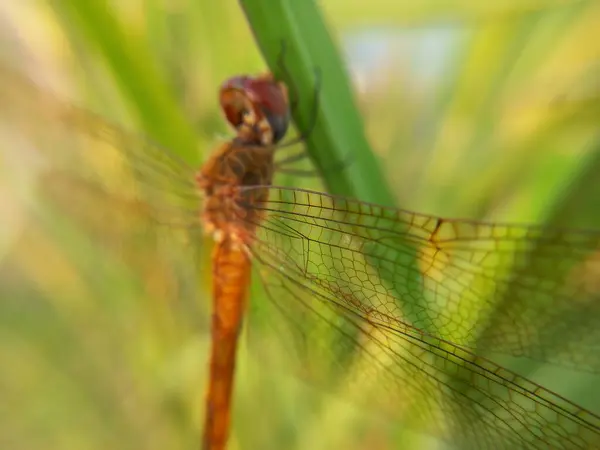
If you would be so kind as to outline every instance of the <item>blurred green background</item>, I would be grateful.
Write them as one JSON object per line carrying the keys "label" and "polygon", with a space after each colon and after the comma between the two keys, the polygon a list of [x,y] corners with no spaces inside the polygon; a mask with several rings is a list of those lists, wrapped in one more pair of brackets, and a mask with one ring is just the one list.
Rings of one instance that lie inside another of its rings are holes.
{"label": "blurred green background", "polygon": [[[472,0],[406,2],[327,0],[318,5],[352,81],[356,106],[362,117],[368,147],[361,140],[362,128],[345,129],[350,137],[339,143],[352,112],[346,103],[336,110],[336,96],[330,93],[337,81],[324,67],[319,123],[310,153],[326,138],[352,156],[345,179],[335,185],[326,160],[319,162],[326,180],[281,175],[276,182],[320,189],[332,184],[365,200],[392,202],[404,208],[442,216],[597,227],[600,222],[597,148],[600,111],[600,3],[592,1],[521,0],[484,3]],[[0,238],[0,363],[4,369],[0,381],[0,448],[197,448],[201,423],[209,339],[210,294],[207,241],[192,245],[162,240],[151,246],[136,245],[131,228],[118,229],[108,216],[106,226],[126,234],[127,260],[115,258],[39,202],[34,193],[35,180],[26,153],[15,154],[4,139],[0,203],[4,224]],[[260,2],[244,1],[250,26],[238,1],[207,2],[188,0],[89,1],[32,1],[1,4],[0,55],[3,63],[21,70],[62,95],[130,129],[141,131],[173,150],[194,166],[199,165],[217,142],[230,135],[217,106],[217,89],[223,80],[235,74],[266,71],[250,25],[271,63],[281,39],[289,39],[291,75],[300,70],[301,120],[310,114],[305,95],[314,81],[314,63],[333,47],[310,42],[311,22],[284,1],[271,11]],[[244,336],[235,391],[232,449],[269,448],[424,448],[433,442],[306,385],[285,371],[287,355],[272,342],[272,335],[252,323]],[[593,409],[595,377],[542,368],[530,376],[565,396]],[[274,14],[284,14],[290,35],[260,26],[260,21],[285,21]],[[245,348],[253,340],[263,349],[275,348],[268,360]],[[523,368],[521,361],[506,361],[513,369]],[[311,169],[308,159],[296,168]]]}

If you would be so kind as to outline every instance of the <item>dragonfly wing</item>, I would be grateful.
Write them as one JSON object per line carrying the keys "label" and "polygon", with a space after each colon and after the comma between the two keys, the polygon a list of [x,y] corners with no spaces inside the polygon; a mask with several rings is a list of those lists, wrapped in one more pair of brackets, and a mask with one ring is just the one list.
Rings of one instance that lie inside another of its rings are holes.
{"label": "dragonfly wing", "polygon": [[272,187],[269,201],[260,206],[268,215],[258,236],[262,252],[268,254],[276,248],[290,256],[281,269],[295,271],[295,276],[320,289],[331,301],[344,302],[347,308],[388,328],[402,332],[407,322],[430,335],[466,348],[526,357],[584,371],[600,372],[600,256],[600,231],[577,230],[489,224],[470,221],[448,220],[359,202],[309,191]]}
{"label": "dragonfly wing", "polygon": [[4,150],[5,157],[12,159],[13,164],[26,166],[38,180],[42,193],[51,193],[58,189],[63,196],[70,189],[75,193],[81,190],[115,199],[115,208],[121,205],[139,214],[144,214],[156,224],[183,227],[198,226],[201,196],[195,182],[195,172],[171,152],[148,139],[125,131],[93,113],[63,101],[41,88],[24,76],[0,65],[0,99],[5,107],[2,111],[4,142],[14,143]]}
{"label": "dragonfly wing", "polygon": [[264,312],[284,336],[290,337],[301,376],[330,392],[334,392],[400,421],[406,426],[420,430],[450,442],[460,448],[559,448],[563,449],[592,448],[600,444],[600,417],[526,379],[453,343],[428,334],[404,321],[385,322],[378,313],[361,310],[355,298],[331,294],[329,290],[305,276],[305,267],[283,249],[267,244],[261,238],[254,246],[253,253],[268,302],[261,306]]}
{"label": "dragonfly wing", "polygon": [[[487,348],[537,357],[539,348],[551,349],[561,336],[550,338],[535,327],[561,318],[546,310],[553,305],[576,317],[591,312],[583,307],[597,294],[567,277],[567,273],[598,250],[599,233],[496,225],[439,219],[302,190],[271,188],[269,201],[259,206],[266,214],[251,248],[269,303],[268,309],[284,332],[292,335],[302,372],[318,384],[332,380],[346,380],[347,392],[365,392],[362,400],[420,429],[458,444],[460,448],[590,448],[600,444],[600,417],[471,351],[479,336],[485,337],[497,308],[507,297],[515,303],[513,314],[497,321],[505,328],[486,342]],[[579,359],[593,365],[598,358],[593,337],[588,340],[577,339],[569,344]],[[559,255],[568,256],[569,264],[560,265],[562,272],[550,270]],[[573,357],[560,352],[548,361],[567,364]],[[521,333],[529,337],[514,348],[503,346]],[[537,321],[517,318],[515,312],[545,315]],[[578,302],[573,300],[572,294],[579,293]],[[599,321],[597,314],[588,321]]]}

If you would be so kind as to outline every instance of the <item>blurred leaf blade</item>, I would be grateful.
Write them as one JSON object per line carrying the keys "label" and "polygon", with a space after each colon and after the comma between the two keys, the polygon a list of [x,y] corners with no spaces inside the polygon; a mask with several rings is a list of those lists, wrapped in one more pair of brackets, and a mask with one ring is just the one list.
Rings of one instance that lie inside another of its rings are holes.
{"label": "blurred leaf blade", "polygon": [[511,0],[484,2],[476,0],[453,0],[441,2],[437,0],[428,0],[416,2],[390,2],[386,0],[371,0],[367,8],[361,0],[330,0],[323,3],[323,8],[328,12],[335,12],[339,15],[337,19],[340,26],[357,27],[366,24],[380,26],[416,26],[428,23],[448,21],[475,22],[502,20],[529,13],[543,12],[544,10],[584,3],[590,3],[594,0]]}
{"label": "blurred leaf blade", "polygon": [[[252,27],[256,39],[268,64],[276,76],[287,83],[291,96],[298,95],[301,107],[294,112],[294,118],[302,131],[308,134],[307,149],[325,181],[331,193],[352,197],[385,205],[394,205],[394,200],[364,134],[362,119],[356,107],[344,63],[337,50],[318,7],[312,0],[299,2],[292,1],[242,0],[241,4]],[[315,113],[312,109],[316,89],[318,97],[318,110],[314,130],[309,126]],[[310,28],[311,33],[301,32]]]}
{"label": "blurred leaf blade", "polygon": [[95,0],[83,3],[75,1],[54,2],[59,20],[67,21],[74,28],[81,39],[86,41],[88,46],[100,54],[109,68],[123,96],[134,109],[145,130],[149,130],[153,138],[163,145],[167,145],[175,152],[190,162],[197,162],[197,138],[182,114],[180,108],[165,86],[166,80],[157,67],[150,54],[139,40],[127,33],[126,28],[118,20],[116,15],[109,10],[107,3],[103,0]]}

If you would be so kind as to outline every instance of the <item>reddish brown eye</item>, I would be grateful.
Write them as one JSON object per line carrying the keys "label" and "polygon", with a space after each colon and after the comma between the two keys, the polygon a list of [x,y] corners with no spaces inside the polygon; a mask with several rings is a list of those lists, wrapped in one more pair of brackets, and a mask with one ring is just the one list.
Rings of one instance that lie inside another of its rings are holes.
{"label": "reddish brown eye", "polygon": [[273,141],[276,142],[283,138],[289,125],[289,112],[286,89],[283,84],[274,80],[271,74],[256,77],[240,76],[229,79],[221,86],[220,95],[221,106],[229,123],[237,129],[244,121],[244,114],[249,114],[253,121],[246,120],[246,124],[257,125],[265,118],[273,134]]}
{"label": "reddish brown eye", "polygon": [[221,87],[220,92],[220,101],[221,107],[225,114],[227,120],[234,128],[238,128],[243,122],[244,115],[248,110],[249,107],[253,107],[249,98],[248,97],[245,86],[249,77],[243,76],[228,79]]}

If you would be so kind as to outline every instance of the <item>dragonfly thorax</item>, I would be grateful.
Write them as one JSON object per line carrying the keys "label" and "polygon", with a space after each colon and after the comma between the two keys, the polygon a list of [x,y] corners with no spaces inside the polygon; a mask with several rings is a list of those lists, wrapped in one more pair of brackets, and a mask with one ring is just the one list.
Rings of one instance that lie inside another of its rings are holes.
{"label": "dragonfly thorax", "polygon": [[[201,218],[203,223],[205,232],[212,235],[215,240],[220,241],[227,239],[246,242],[252,239],[256,226],[263,217],[256,205],[267,200],[268,196],[268,188],[272,183],[274,146],[244,145],[235,140],[223,144],[202,167],[197,177],[198,185],[205,195],[205,200]],[[255,186],[265,187],[248,189]]]}

